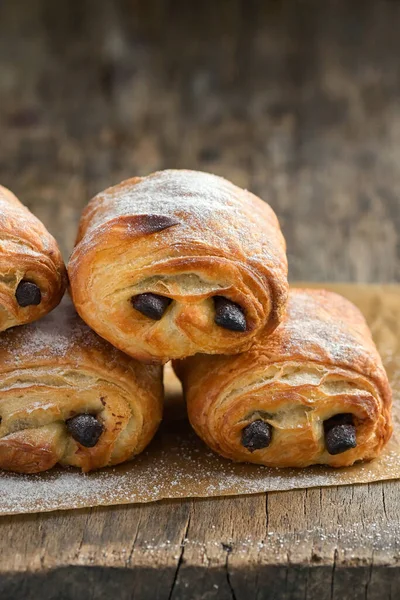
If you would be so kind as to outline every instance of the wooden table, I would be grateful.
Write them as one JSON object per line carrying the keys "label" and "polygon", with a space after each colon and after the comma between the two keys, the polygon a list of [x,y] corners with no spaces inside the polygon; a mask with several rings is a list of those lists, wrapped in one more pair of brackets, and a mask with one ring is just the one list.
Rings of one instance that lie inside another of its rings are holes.
{"label": "wooden table", "polygon": [[[256,192],[271,203],[279,215],[287,239],[291,279],[400,282],[399,250],[400,246],[400,70],[400,4],[392,1],[222,1],[218,2],[70,0],[3,0],[0,4],[0,181],[17,192],[59,239],[66,257],[71,248],[81,207],[95,192],[126,177],[166,167],[187,167],[215,171]],[[106,508],[0,519],[0,600],[17,599],[198,599],[373,599],[400,598],[399,544],[400,482],[388,482],[360,486],[304,490],[246,497],[162,502],[149,505]]]}

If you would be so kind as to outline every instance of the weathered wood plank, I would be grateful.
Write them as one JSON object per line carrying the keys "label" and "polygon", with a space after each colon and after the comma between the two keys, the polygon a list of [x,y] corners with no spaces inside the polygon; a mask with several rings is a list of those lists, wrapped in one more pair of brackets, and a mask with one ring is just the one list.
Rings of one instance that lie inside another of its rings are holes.
{"label": "weathered wood plank", "polygon": [[[237,598],[244,597],[251,592],[265,598],[273,597],[282,588],[289,597],[313,598],[317,591],[323,598],[327,589],[334,592],[333,598],[343,597],[349,576],[369,593],[358,597],[377,598],[384,588],[400,586],[398,573],[400,514],[397,498],[398,482],[385,482],[372,485],[305,490],[268,494],[268,502],[264,495],[179,502],[171,501],[145,506],[115,507],[60,513],[2,518],[1,525],[0,569],[9,573],[19,572],[21,582],[35,571],[64,577],[67,572],[71,582],[75,576],[63,568],[78,566],[77,582],[84,567],[109,568],[112,585],[126,580],[125,567],[136,572],[129,580],[137,598],[152,589],[154,597],[167,598],[166,590],[172,591],[172,598],[180,598],[193,589],[208,598],[211,591],[217,597],[232,594]],[[158,575],[155,580],[153,569],[157,569]]]}

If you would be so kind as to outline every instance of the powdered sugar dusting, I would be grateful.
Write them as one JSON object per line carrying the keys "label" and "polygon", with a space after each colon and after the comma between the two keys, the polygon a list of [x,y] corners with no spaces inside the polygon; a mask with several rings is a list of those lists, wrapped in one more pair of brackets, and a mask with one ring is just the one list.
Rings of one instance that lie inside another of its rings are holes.
{"label": "powdered sugar dusting", "polygon": [[89,506],[157,501],[164,498],[205,497],[225,495],[250,494],[268,491],[285,490],[331,485],[344,485],[355,481],[359,483],[400,477],[400,465],[398,449],[390,448],[380,460],[339,470],[328,469],[323,467],[312,467],[305,469],[279,469],[231,463],[208,450],[189,429],[188,424],[183,422],[179,423],[180,434],[168,432],[168,427],[164,427],[148,450],[129,464],[85,475],[73,470],[56,470],[38,475],[19,475],[8,473],[0,473],[0,513],[6,514],[56,510]]}
{"label": "powdered sugar dusting", "polygon": [[83,251],[96,242],[95,231],[99,226],[118,217],[138,215],[156,215],[176,220],[179,224],[179,240],[197,241],[226,249],[228,247],[244,250],[249,260],[260,256],[271,267],[287,270],[283,239],[276,216],[266,203],[222,178],[208,173],[183,170],[165,170],[139,180],[130,180],[101,192],[93,201],[93,208],[83,240],[78,246]]}
{"label": "powdered sugar dusting", "polygon": [[98,226],[103,221],[102,214],[108,204],[112,204],[112,217],[124,216],[134,214],[159,214],[165,216],[177,216],[181,214],[187,214],[198,219],[207,221],[215,215],[223,216],[228,213],[241,212],[241,203],[236,199],[234,186],[222,178],[210,174],[191,171],[174,171],[162,171],[162,177],[154,176],[149,177],[134,185],[116,186],[105,191],[98,196],[99,210],[90,225],[90,229]]}
{"label": "powdered sugar dusting", "polygon": [[3,333],[0,338],[0,351],[2,355],[2,364],[11,364],[16,367],[28,359],[56,357],[67,357],[73,346],[86,347],[92,347],[109,346],[110,361],[116,358],[118,351],[95,334],[78,316],[69,298],[65,298],[55,310],[38,321],[19,327],[15,327]]}
{"label": "powdered sugar dusting", "polygon": [[300,347],[302,359],[307,360],[321,362],[355,370],[366,377],[370,377],[379,388],[386,378],[383,372],[380,356],[372,340],[368,326],[363,316],[356,306],[343,297],[331,292],[323,290],[315,290],[310,291],[292,288],[287,308],[287,317],[273,335],[264,340],[264,346],[268,354],[275,356],[278,361],[298,354]]}

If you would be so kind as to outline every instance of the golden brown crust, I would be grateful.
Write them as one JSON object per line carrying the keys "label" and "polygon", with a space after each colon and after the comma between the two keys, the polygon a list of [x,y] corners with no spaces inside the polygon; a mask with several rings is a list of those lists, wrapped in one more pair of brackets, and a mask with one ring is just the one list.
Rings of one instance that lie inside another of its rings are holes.
{"label": "golden brown crust", "polygon": [[[172,170],[155,173],[147,177],[130,179],[101,193],[90,202],[82,216],[76,245],[68,267],[74,303],[81,317],[102,336],[124,351],[144,361],[163,362],[201,352],[230,354],[246,350],[262,330],[269,334],[282,319],[287,297],[287,263],[284,242],[276,216],[268,205],[255,196],[214,175],[184,170]],[[215,312],[212,298],[216,295],[223,295],[240,305],[245,311],[248,326],[245,332],[229,331],[216,325],[214,321]],[[160,321],[153,321],[133,309],[129,301],[132,296],[147,292],[168,296],[173,301]]]}
{"label": "golden brown crust", "polygon": [[[143,450],[153,436],[161,420],[163,391],[161,367],[141,364],[114,348],[88,328],[77,315],[67,298],[54,312],[37,322],[5,332],[0,339],[0,468],[13,471],[31,473],[45,470],[57,463],[76,466],[86,471],[126,461]],[[96,445],[91,448],[82,445],[73,439],[65,424],[67,420],[79,414],[93,414],[102,425],[104,429]]]}
{"label": "golden brown crust", "polygon": [[[321,290],[291,290],[286,315],[282,323],[271,336],[264,336],[248,352],[238,356],[214,357],[199,355],[177,362],[175,366],[184,386],[190,420],[197,433],[216,451],[233,460],[253,462],[270,466],[288,466],[299,467],[319,463],[337,467],[350,465],[357,460],[375,458],[391,436],[391,391],[385,371],[365,320],[356,307],[337,294]],[[357,447],[336,455],[330,455],[325,448],[323,422],[336,414],[353,413],[357,435]],[[272,443],[268,447],[251,453],[241,444],[241,432],[250,422],[261,418],[273,426]]]}
{"label": "golden brown crust", "polygon": [[[0,331],[41,318],[58,305],[65,291],[67,279],[65,266],[57,243],[44,226],[8,189],[0,186]],[[34,282],[41,290],[41,301],[39,305],[35,305],[23,307],[19,306],[15,295],[18,284],[24,279]]]}

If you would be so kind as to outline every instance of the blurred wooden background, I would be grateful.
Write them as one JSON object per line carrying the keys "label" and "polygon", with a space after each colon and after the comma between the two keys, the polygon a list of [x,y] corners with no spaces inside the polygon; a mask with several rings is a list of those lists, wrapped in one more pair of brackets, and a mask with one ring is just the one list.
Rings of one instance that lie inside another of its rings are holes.
{"label": "blurred wooden background", "polygon": [[199,2],[188,0],[1,0],[0,5],[0,181],[15,190],[58,238],[66,258],[71,250],[80,210],[93,194],[124,178],[168,167],[184,167],[214,171],[250,189],[272,204],[279,216],[288,244],[291,279],[399,282],[400,178],[400,34],[400,2],[381,0],[313,0],[210,0]]}
{"label": "blurred wooden background", "polygon": [[[267,199],[279,215],[288,244],[291,279],[400,282],[400,2],[385,0],[5,0],[0,0],[0,182],[14,190],[59,239],[66,258],[72,247],[80,211],[93,194],[121,179],[168,167],[198,168],[221,174]],[[271,599],[374,600],[400,597],[399,556],[399,481],[367,485],[305,490],[245,497],[161,502],[144,506],[114,507],[0,519],[0,595],[2,600],[70,599],[171,600],[198,598],[225,600]]]}

